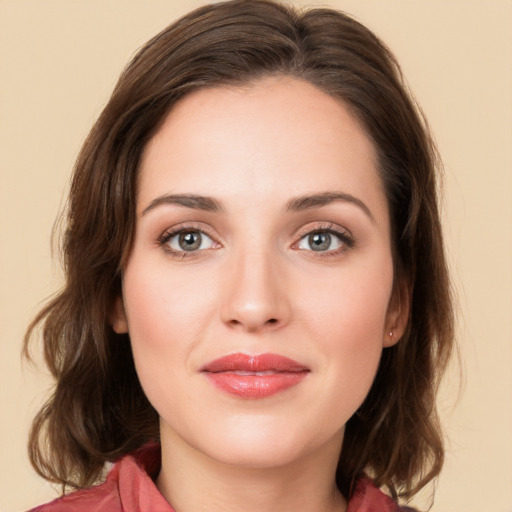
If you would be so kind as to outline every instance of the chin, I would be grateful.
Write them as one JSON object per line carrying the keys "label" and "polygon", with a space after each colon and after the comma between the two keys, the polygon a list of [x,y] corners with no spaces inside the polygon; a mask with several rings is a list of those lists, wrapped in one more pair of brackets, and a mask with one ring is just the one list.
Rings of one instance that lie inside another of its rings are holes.
{"label": "chin", "polygon": [[194,432],[189,430],[182,436],[182,440],[197,451],[212,460],[222,464],[241,468],[264,469],[278,468],[292,464],[326,450],[336,454],[337,461],[343,437],[343,429],[331,431],[319,431],[315,420],[309,425],[300,425],[292,419],[281,419],[240,415],[218,423],[212,418],[212,428],[202,432]]}

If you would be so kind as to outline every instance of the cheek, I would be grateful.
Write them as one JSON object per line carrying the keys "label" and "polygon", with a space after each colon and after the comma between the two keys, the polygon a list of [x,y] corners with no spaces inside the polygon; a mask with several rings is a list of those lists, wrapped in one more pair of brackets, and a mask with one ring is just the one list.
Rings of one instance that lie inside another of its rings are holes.
{"label": "cheek", "polygon": [[169,265],[164,262],[157,265],[134,258],[126,270],[123,282],[123,296],[131,333],[138,334],[141,329],[154,335],[142,337],[147,342],[159,342],[161,337],[171,339],[178,333],[192,328],[197,324],[198,318],[197,311],[206,311],[205,306],[212,301],[208,295],[208,290],[197,276],[192,273],[169,271]]}
{"label": "cheek", "polygon": [[214,301],[199,281],[188,276],[169,272],[169,268],[161,268],[161,266],[139,265],[137,260],[133,258],[125,273],[123,286],[125,306],[130,336],[137,372],[143,386],[159,382],[163,378],[158,378],[159,374],[188,372],[188,356],[199,342],[199,334],[211,316],[209,312]]}
{"label": "cheek", "polygon": [[[191,355],[200,342],[199,332],[205,329],[204,324],[207,320],[208,303],[212,302],[206,294],[200,292],[199,285],[194,279],[183,278],[158,265],[153,268],[146,264],[139,265],[137,260],[133,259],[124,276],[124,289],[125,307],[132,350],[137,374],[144,393],[161,416],[167,416],[177,411],[182,411],[181,417],[188,418],[185,413],[197,399],[194,389],[184,384],[190,381],[195,371],[191,363]],[[205,314],[198,315],[198,311]]]}
{"label": "cheek", "polygon": [[[393,274],[391,258],[378,258],[376,254],[370,261],[363,260],[357,264],[334,270],[327,275],[311,274],[303,282],[301,290],[296,293],[302,297],[301,315],[306,315],[317,324],[317,329],[329,333],[329,338],[336,337],[340,340],[351,340],[355,343],[371,343],[377,338],[382,341],[393,283]],[[377,260],[379,264],[372,264],[373,259]]]}
{"label": "cheek", "polygon": [[[382,352],[388,307],[391,294],[393,277],[391,257],[379,261],[385,265],[362,264],[350,267],[347,271],[333,272],[329,280],[323,281],[316,275],[305,286],[300,316],[305,319],[302,326],[309,331],[309,338],[316,340],[328,367],[326,386],[334,391],[338,398],[346,402],[348,395],[355,410],[364,399],[374,379]],[[307,288],[310,294],[305,294]]]}

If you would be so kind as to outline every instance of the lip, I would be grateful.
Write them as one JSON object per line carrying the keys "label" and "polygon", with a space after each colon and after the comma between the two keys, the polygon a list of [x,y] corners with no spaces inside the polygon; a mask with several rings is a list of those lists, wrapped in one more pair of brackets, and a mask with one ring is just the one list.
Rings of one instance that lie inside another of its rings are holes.
{"label": "lip", "polygon": [[289,358],[276,354],[269,353],[257,355],[249,355],[241,353],[236,353],[213,360],[202,367],[200,371],[207,377],[212,384],[223,391],[241,398],[250,399],[259,399],[271,396],[289,389],[299,384],[307,375],[310,371],[307,367]]}

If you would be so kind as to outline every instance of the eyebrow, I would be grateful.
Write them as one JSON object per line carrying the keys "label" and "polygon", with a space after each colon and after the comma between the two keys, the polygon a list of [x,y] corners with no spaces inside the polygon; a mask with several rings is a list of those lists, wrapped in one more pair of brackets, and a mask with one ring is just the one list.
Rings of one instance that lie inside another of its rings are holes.
{"label": "eyebrow", "polygon": [[144,215],[161,205],[176,205],[188,208],[201,210],[209,212],[219,212],[223,210],[222,205],[216,200],[210,197],[191,194],[167,194],[158,197],[151,201],[151,203],[142,211],[141,215]]}
{"label": "eyebrow", "polygon": [[302,211],[322,207],[335,202],[345,202],[353,204],[360,208],[374,223],[376,221],[367,205],[364,202],[350,194],[342,192],[324,192],[315,194],[300,196],[289,201],[286,207],[287,211]]}
{"label": "eyebrow", "polygon": [[[357,206],[374,222],[376,222],[370,210],[364,202],[348,193],[340,192],[324,192],[310,195],[304,195],[291,199],[287,204],[286,211],[298,212],[323,207],[335,202],[345,202],[353,204]],[[176,205],[192,209],[196,209],[214,213],[223,211],[222,204],[217,200],[211,197],[192,194],[165,194],[154,199],[141,213],[142,216],[154,209],[162,205]]]}

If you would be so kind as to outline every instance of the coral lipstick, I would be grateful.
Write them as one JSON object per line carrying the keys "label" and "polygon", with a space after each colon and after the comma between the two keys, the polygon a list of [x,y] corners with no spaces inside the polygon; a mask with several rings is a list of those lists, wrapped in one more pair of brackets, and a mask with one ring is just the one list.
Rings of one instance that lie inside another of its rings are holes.
{"label": "coral lipstick", "polygon": [[310,373],[308,368],[293,360],[286,357],[270,353],[252,356],[240,353],[236,353],[215,360],[205,365],[200,371],[217,387],[230,394],[247,399],[261,399],[286,390],[297,385]]}

